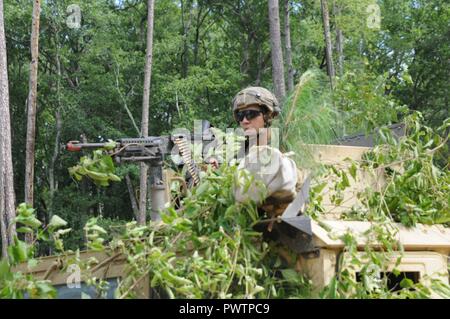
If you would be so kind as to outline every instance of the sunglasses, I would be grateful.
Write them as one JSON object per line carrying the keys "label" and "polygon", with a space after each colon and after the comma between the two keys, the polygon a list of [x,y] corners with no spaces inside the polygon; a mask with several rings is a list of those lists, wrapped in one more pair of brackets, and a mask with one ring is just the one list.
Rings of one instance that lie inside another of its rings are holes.
{"label": "sunglasses", "polygon": [[236,113],[236,117],[238,121],[238,122],[242,122],[245,116],[245,118],[249,121],[259,116],[263,112],[259,110],[245,110],[243,111],[239,111]]}

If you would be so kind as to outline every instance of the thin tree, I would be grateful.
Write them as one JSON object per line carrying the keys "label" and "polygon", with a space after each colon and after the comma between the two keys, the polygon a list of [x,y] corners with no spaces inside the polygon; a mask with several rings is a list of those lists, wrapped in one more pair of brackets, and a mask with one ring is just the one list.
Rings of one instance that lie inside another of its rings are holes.
{"label": "thin tree", "polygon": [[336,43],[337,59],[337,63],[338,73],[340,76],[343,74],[344,54],[344,39],[342,29],[341,29],[339,24],[339,20],[341,13],[340,6],[336,4],[336,0],[333,0],[333,7],[336,29],[335,27],[336,35]]}
{"label": "thin tree", "polygon": [[285,84],[283,62],[283,58],[281,42],[280,26],[279,11],[279,5],[278,0],[268,0],[269,12],[270,36],[271,47],[272,69],[272,73],[274,89],[274,93],[281,104],[285,95]]}
{"label": "thin tree", "polygon": [[[29,81],[29,91],[27,103],[28,105],[27,124],[26,145],[25,177],[25,201],[28,205],[33,206],[34,198],[34,173],[35,151],[36,120],[37,100],[37,84],[39,44],[39,34],[40,12],[40,0],[34,0],[33,3],[32,26],[31,41],[31,57]],[[28,236],[27,241],[31,240]]]}
{"label": "thin tree", "polygon": [[52,13],[54,20],[49,20],[49,30],[53,31],[56,50],[55,55],[56,73],[53,77],[56,81],[54,87],[56,97],[55,122],[55,135],[53,151],[48,170],[49,182],[48,218],[49,221],[52,218],[54,211],[55,194],[58,192],[58,183],[55,172],[55,167],[59,156],[61,136],[63,123],[61,114],[63,106],[61,88],[62,73],[61,56],[61,46],[59,33],[60,29],[59,25],[57,21],[60,16],[56,0],[52,2],[53,11]]}
{"label": "thin tree", "polygon": [[333,90],[334,86],[333,80],[335,75],[335,71],[334,66],[332,54],[332,46],[330,33],[329,12],[328,7],[327,0],[321,0],[321,4],[323,21],[323,26],[324,30],[326,58],[327,68],[328,74],[330,78],[330,85]]}
{"label": "thin tree", "polygon": [[[150,91],[151,81],[152,59],[153,37],[154,11],[154,0],[148,0],[147,27],[147,38],[146,59],[144,75],[143,106],[142,104],[141,136],[145,137],[148,136],[149,128],[149,113]],[[138,224],[146,224],[147,197],[147,184],[148,168],[145,163],[140,163],[140,192],[139,209]]]}
{"label": "thin tree", "polygon": [[2,245],[2,257],[7,258],[7,246],[11,244],[16,233],[14,220],[15,216],[15,201],[11,143],[11,133],[9,103],[9,89],[8,84],[7,61],[5,33],[4,27],[3,0],[0,0],[0,226]]}
{"label": "thin tree", "polygon": [[290,33],[290,0],[284,0],[284,32],[285,40],[286,66],[288,74],[287,75],[287,87],[289,92],[293,91],[294,85],[294,72],[292,60],[291,38]]}
{"label": "thin tree", "polygon": [[[181,60],[181,74],[182,78],[186,78],[188,73],[189,63],[190,48],[189,35],[191,31],[193,17],[194,3],[192,0],[185,1],[181,0],[180,2],[181,14],[181,20],[183,31],[182,37],[183,41],[183,49],[181,55],[180,54]],[[187,14],[187,19],[186,17]]]}
{"label": "thin tree", "polygon": [[129,195],[133,213],[136,218],[139,216],[139,208],[134,191],[134,188],[128,172],[125,176],[125,179]]}

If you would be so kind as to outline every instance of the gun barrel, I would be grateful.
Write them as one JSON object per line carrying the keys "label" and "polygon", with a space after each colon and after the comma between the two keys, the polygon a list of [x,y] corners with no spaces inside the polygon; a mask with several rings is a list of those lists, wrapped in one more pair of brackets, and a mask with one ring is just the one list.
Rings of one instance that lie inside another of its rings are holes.
{"label": "gun barrel", "polygon": [[77,152],[82,150],[83,149],[92,149],[101,148],[105,146],[105,143],[81,143],[78,141],[69,141],[66,145],[66,150],[70,151],[71,152]]}

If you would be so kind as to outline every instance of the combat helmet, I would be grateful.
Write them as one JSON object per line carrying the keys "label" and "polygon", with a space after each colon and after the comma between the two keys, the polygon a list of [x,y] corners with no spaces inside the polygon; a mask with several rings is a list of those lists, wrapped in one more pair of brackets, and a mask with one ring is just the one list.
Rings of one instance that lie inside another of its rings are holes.
{"label": "combat helmet", "polygon": [[235,113],[240,110],[250,105],[254,105],[254,104],[266,107],[268,118],[274,118],[281,112],[278,101],[274,95],[268,90],[262,87],[247,87],[239,92],[233,99],[233,114],[236,119]]}

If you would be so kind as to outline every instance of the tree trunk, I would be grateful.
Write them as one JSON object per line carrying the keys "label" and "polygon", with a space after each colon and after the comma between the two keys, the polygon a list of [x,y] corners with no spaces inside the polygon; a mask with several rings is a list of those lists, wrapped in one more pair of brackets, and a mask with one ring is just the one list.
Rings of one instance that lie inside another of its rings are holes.
{"label": "tree trunk", "polygon": [[247,36],[243,36],[241,40],[242,50],[243,48],[242,56],[242,60],[240,64],[240,72],[244,75],[248,76],[250,63],[249,64],[250,56],[250,43],[251,39]]}
{"label": "tree trunk", "polygon": [[55,126],[56,134],[54,143],[55,143],[52,157],[50,162],[49,169],[49,193],[48,216],[48,222],[53,215],[54,201],[54,196],[58,188],[58,185],[55,178],[55,167],[59,154],[59,148],[62,126],[61,109],[62,105],[61,100],[61,80],[62,76],[60,54],[59,36],[59,32],[56,28],[55,33],[56,55],[57,78],[56,85],[56,92],[57,102],[55,114]]}
{"label": "tree trunk", "polygon": [[285,85],[283,63],[283,59],[281,41],[280,28],[279,9],[278,0],[268,0],[269,10],[270,34],[271,49],[272,61],[272,72],[274,88],[274,93],[277,98],[281,104],[285,95]]}
{"label": "tree trunk", "polygon": [[[153,36],[154,6],[154,0],[148,0],[147,32],[147,37],[146,60],[145,67],[143,100],[142,111],[141,134],[144,137],[148,136],[149,128],[149,110],[150,90],[151,80],[152,58]],[[142,225],[146,223],[147,197],[147,185],[148,167],[145,163],[141,163],[140,168],[141,168],[140,179],[140,197],[138,223]]]}
{"label": "tree trunk", "polygon": [[196,24],[195,35],[194,46],[193,50],[194,60],[194,65],[197,65],[199,61],[198,62],[199,56],[198,58],[199,53],[199,49],[200,43],[199,45],[200,37],[200,29],[203,21],[202,16],[203,6],[199,5],[198,3],[197,12]]}
{"label": "tree trunk", "polygon": [[[183,31],[183,50],[181,54],[181,74],[182,78],[186,78],[188,74],[189,62],[189,45],[190,47],[189,39],[189,35],[191,27],[192,19],[192,0],[188,0],[186,4],[181,0],[180,4],[181,8],[181,15]],[[185,20],[185,12],[187,11],[189,15],[187,22]],[[148,41],[148,36],[147,39]]]}
{"label": "tree trunk", "polygon": [[334,88],[334,84],[333,82],[335,74],[335,72],[332,55],[332,47],[330,34],[329,13],[328,7],[327,0],[321,0],[321,2],[323,22],[325,41],[326,50],[326,56],[327,68],[328,74],[330,78],[330,84],[332,89]]}
{"label": "tree trunk", "polygon": [[336,49],[338,58],[337,61],[338,69],[338,73],[341,77],[343,73],[344,56],[343,49],[344,44],[343,43],[344,39],[342,30],[339,26],[338,20],[340,16],[340,7],[337,5],[335,0],[333,2],[333,8],[336,24]]}
{"label": "tree trunk", "polygon": [[53,215],[54,200],[54,196],[58,188],[58,185],[55,178],[55,165],[59,155],[59,148],[61,131],[62,127],[62,123],[61,114],[58,108],[55,115],[56,125],[55,131],[56,130],[55,142],[54,149],[50,164],[49,171],[49,194],[48,217],[49,221]]}
{"label": "tree trunk", "polygon": [[255,84],[256,86],[260,86],[261,84],[263,73],[264,63],[264,59],[262,46],[261,42],[258,41],[257,44],[257,71],[256,75]]}
{"label": "tree trunk", "polygon": [[126,182],[128,191],[129,193],[131,204],[134,216],[138,219],[139,213],[139,209],[136,198],[131,180],[131,179],[128,173],[127,173],[125,177]]}
{"label": "tree trunk", "polygon": [[34,169],[35,147],[36,123],[37,95],[38,54],[39,38],[40,8],[40,0],[34,0],[33,5],[32,27],[31,40],[31,57],[29,83],[28,106],[27,124],[26,147],[25,178],[25,201],[28,205],[33,206],[34,194]]}
{"label": "tree trunk", "polygon": [[285,42],[286,64],[286,68],[288,73],[287,78],[287,88],[289,92],[293,91],[294,85],[294,71],[292,61],[291,36],[290,38],[290,5],[289,0],[284,0],[284,23],[285,21],[284,28]]}
{"label": "tree trunk", "polygon": [[0,0],[0,226],[2,245],[2,257],[7,258],[7,246],[11,243],[16,233],[14,220],[15,216],[15,201],[12,158],[11,145],[11,131],[10,122],[9,99],[9,95],[6,46],[4,25],[3,6],[3,0]]}

